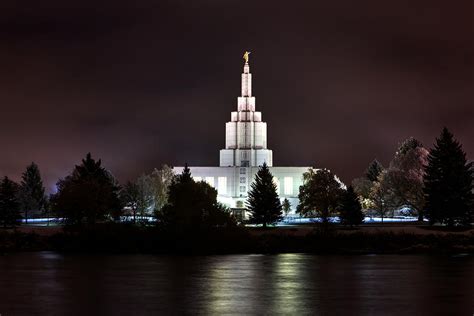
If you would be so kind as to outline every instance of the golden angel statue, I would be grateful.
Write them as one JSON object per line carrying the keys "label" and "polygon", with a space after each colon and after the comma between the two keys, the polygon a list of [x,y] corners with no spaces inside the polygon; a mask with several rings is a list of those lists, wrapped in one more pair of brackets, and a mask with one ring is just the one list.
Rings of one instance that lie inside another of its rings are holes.
{"label": "golden angel statue", "polygon": [[246,51],[245,52],[243,56],[244,61],[245,59],[245,63],[248,63],[249,59],[249,54],[252,52]]}

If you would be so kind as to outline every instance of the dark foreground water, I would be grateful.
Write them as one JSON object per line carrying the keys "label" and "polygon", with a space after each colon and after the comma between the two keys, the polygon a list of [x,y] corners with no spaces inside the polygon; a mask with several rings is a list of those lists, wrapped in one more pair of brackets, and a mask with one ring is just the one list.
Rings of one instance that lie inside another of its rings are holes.
{"label": "dark foreground water", "polygon": [[123,255],[112,256],[72,255],[65,256],[47,252],[6,255],[0,258],[0,312],[1,316],[16,315],[131,315],[154,314],[226,314],[357,315],[474,315],[474,258],[461,256],[445,257],[388,255],[384,256],[321,256],[300,254],[205,256],[199,257],[171,256]]}

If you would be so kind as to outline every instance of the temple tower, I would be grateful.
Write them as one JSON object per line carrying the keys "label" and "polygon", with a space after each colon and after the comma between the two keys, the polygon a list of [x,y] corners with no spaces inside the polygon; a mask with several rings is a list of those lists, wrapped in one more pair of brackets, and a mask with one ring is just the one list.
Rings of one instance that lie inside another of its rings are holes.
{"label": "temple tower", "polygon": [[252,76],[248,62],[248,54],[241,75],[241,96],[238,97],[237,104],[237,111],[231,112],[231,121],[226,123],[226,128],[225,149],[220,150],[220,167],[254,167],[262,165],[265,161],[268,166],[272,166],[272,151],[267,148],[267,126],[265,122],[262,122],[262,116],[261,112],[255,111],[255,97],[252,96]]}

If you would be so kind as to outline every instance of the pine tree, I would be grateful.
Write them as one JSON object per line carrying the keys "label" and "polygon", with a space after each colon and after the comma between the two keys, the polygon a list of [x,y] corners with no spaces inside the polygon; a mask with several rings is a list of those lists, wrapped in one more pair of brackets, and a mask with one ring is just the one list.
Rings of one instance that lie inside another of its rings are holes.
{"label": "pine tree", "polygon": [[255,177],[254,181],[251,185],[251,189],[246,203],[250,213],[250,222],[257,224],[263,224],[263,228],[267,226],[267,224],[272,224],[282,219],[282,208],[277,191],[277,187],[273,180],[273,176],[265,162],[259,169]]}
{"label": "pine tree", "polygon": [[3,224],[4,227],[11,226],[15,226],[21,218],[19,211],[20,204],[18,200],[18,192],[19,188],[17,183],[14,182],[7,177],[4,177],[0,184],[0,224]]}
{"label": "pine tree", "polygon": [[345,192],[341,194],[340,208],[339,217],[342,224],[346,225],[350,225],[351,228],[354,225],[358,225],[362,223],[364,219],[364,215],[362,211],[362,208],[357,195],[354,191],[353,187],[349,186]]}
{"label": "pine tree", "polygon": [[177,176],[177,180],[182,183],[188,183],[192,181],[194,181],[192,177],[192,175],[187,163],[185,163],[185,166],[181,174]]}
{"label": "pine tree", "polygon": [[287,198],[285,198],[282,203],[282,208],[285,215],[286,216],[287,216],[291,209],[291,204]]}
{"label": "pine tree", "polygon": [[194,232],[206,230],[214,228],[234,225],[234,222],[228,210],[217,201],[217,190],[204,181],[195,182],[191,175],[191,172],[187,164],[181,174],[174,177],[168,191],[167,202],[157,214],[157,226],[183,234],[191,234]]}
{"label": "pine tree", "polygon": [[44,211],[46,204],[47,198],[46,200],[45,191],[38,166],[33,162],[28,166],[27,165],[26,171],[22,175],[22,179],[20,189],[20,199],[21,207],[24,211],[25,223],[27,223],[28,219],[28,211]]}
{"label": "pine tree", "polygon": [[383,167],[381,163],[376,159],[374,159],[369,165],[366,171],[366,176],[370,181],[374,182],[378,181],[378,177],[384,168]]}
{"label": "pine tree", "polygon": [[111,217],[115,219],[119,218],[122,209],[118,193],[119,187],[115,179],[109,171],[101,166],[101,160],[94,160],[89,152],[81,165],[76,165],[72,173],[64,179],[60,180],[57,184],[58,192],[51,198],[52,208],[56,215],[65,219],[66,223],[71,225],[92,224],[107,219]]}
{"label": "pine tree", "polygon": [[469,225],[472,219],[473,199],[473,175],[472,162],[466,162],[466,156],[461,145],[445,127],[437,140],[428,157],[428,164],[424,181],[425,186],[424,190],[426,201],[426,216],[432,224],[439,222],[452,226],[457,225]]}

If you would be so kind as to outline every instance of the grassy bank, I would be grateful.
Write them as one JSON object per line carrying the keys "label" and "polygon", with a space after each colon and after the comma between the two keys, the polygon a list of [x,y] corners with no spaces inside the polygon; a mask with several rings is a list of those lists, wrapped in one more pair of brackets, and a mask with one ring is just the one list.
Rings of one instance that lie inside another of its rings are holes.
{"label": "grassy bank", "polygon": [[288,253],[343,254],[363,254],[372,253],[383,254],[418,253],[422,254],[469,253],[474,254],[474,230],[450,232],[424,229],[417,233],[412,230],[393,230],[382,227],[367,229],[350,230],[333,227],[322,229],[318,227],[305,227],[302,231],[298,228],[271,228],[265,229],[240,227],[229,229],[219,229],[202,232],[174,233],[160,231],[155,228],[118,224],[104,224],[78,230],[63,231],[57,229],[50,233],[39,234],[34,232],[8,231],[0,231],[0,253],[23,251],[32,251],[49,250],[61,252],[112,253],[206,254],[255,253]]}

